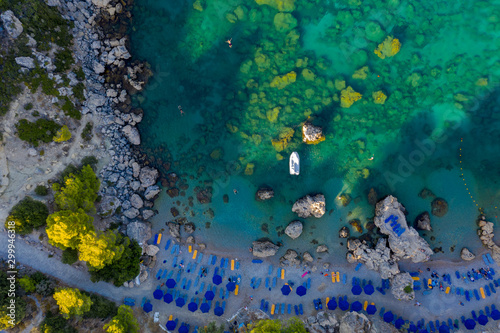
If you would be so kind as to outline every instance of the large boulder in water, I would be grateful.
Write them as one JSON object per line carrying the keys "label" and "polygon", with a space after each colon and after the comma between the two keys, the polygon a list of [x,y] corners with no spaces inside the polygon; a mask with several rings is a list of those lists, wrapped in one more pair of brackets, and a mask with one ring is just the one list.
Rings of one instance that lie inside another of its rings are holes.
{"label": "large boulder in water", "polygon": [[293,221],[286,227],[285,232],[290,238],[294,239],[298,238],[301,234],[303,229],[303,226],[301,222],[299,221]]}
{"label": "large boulder in water", "polygon": [[257,191],[256,196],[256,200],[261,201],[269,200],[270,199],[274,197],[274,193],[273,189],[269,188],[261,188]]}
{"label": "large boulder in water", "polygon": [[180,225],[176,223],[172,222],[168,222],[167,225],[169,228],[169,232],[172,237],[179,243],[180,241]]}
{"label": "large boulder in water", "polygon": [[303,126],[302,129],[302,135],[303,141],[307,144],[317,144],[325,140],[325,137],[322,132],[322,128],[318,126],[315,126],[311,124],[306,122]]}
{"label": "large boulder in water", "polygon": [[419,214],[416,219],[414,224],[416,227],[417,228],[421,230],[425,230],[432,231],[432,229],[430,221],[430,216],[428,212],[424,212],[420,214]]}
{"label": "large boulder in water", "polygon": [[254,241],[253,244],[253,248],[252,252],[255,257],[265,257],[274,256],[280,247],[276,245],[270,241],[266,240],[264,241]]}
{"label": "large boulder in water", "polygon": [[306,218],[312,215],[317,218],[322,217],[325,213],[325,198],[323,194],[318,194],[314,196],[308,195],[302,198],[295,202],[291,210],[299,215],[298,216],[302,218]]}
{"label": "large boulder in water", "polygon": [[475,259],[475,255],[466,248],[464,246],[461,251],[461,258],[465,261],[469,261]]}
{"label": "large boulder in water", "polygon": [[442,217],[447,213],[448,209],[448,205],[446,201],[444,199],[440,198],[437,198],[433,200],[431,204],[432,209],[431,212],[432,214],[438,217]]}

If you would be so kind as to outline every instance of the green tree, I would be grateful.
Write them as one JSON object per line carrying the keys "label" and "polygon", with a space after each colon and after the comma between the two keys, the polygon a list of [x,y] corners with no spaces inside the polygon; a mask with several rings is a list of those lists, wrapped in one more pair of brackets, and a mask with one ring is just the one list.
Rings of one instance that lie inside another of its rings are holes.
{"label": "green tree", "polygon": [[39,201],[35,200],[28,196],[21,201],[13,207],[5,223],[6,229],[10,224],[15,223],[16,233],[23,234],[28,234],[32,232],[34,228],[38,228],[45,225],[48,214],[48,210],[47,206],[43,203]]}
{"label": "green tree", "polygon": [[284,333],[307,333],[307,331],[305,327],[304,326],[304,322],[299,319],[300,318],[294,317],[289,319],[287,323],[285,328],[283,330]]}
{"label": "green tree", "polygon": [[50,244],[58,247],[64,250],[64,249],[69,248],[76,249],[80,243],[81,238],[86,234],[95,230],[92,224],[93,218],[85,213],[83,209],[79,209],[74,212],[70,210],[62,210],[49,215],[47,219],[47,227],[46,231]]}
{"label": "green tree", "polygon": [[16,125],[16,130],[17,128],[19,138],[24,141],[26,141],[36,147],[38,147],[39,141],[46,143],[51,142],[56,133],[61,127],[61,126],[53,121],[45,119],[39,119],[32,123],[25,119],[21,119]]}
{"label": "green tree", "polygon": [[268,319],[266,320],[261,320],[254,325],[251,329],[250,333],[281,333],[282,331],[282,324],[280,320],[278,319],[274,320]]}
{"label": "green tree", "polygon": [[78,252],[76,249],[68,248],[63,251],[63,252],[61,261],[66,264],[71,265],[77,261],[78,261]]}
{"label": "green tree", "polygon": [[85,312],[89,311],[92,304],[90,297],[86,295],[81,293],[78,289],[72,288],[58,288],[53,295],[53,297],[56,301],[59,307],[59,312],[66,318],[77,315],[83,315]]}
{"label": "green tree", "polygon": [[98,318],[105,319],[110,318],[116,315],[118,308],[114,302],[107,299],[97,294],[90,294],[90,296],[92,303],[90,310],[83,315],[84,318]]}
{"label": "green tree", "polygon": [[118,309],[118,313],[109,323],[104,326],[104,329],[109,333],[135,333],[139,332],[139,325],[136,318],[133,316],[133,312],[130,307],[125,305],[121,305]]}
{"label": "green tree", "polygon": [[97,193],[100,185],[99,181],[90,165],[84,165],[78,173],[74,174],[72,173],[64,179],[64,184],[55,183],[53,184],[54,198],[56,203],[60,209],[76,211],[78,208],[82,208],[87,212],[95,212],[94,202],[97,198]]}
{"label": "green tree", "polygon": [[117,243],[117,236],[113,232],[108,230],[109,231],[97,233],[93,231],[86,234],[81,235],[80,239],[81,241],[78,247],[79,253],[79,259],[87,262],[87,264],[96,269],[101,269],[105,267],[105,265],[111,264],[115,260],[119,260],[124,252],[124,246]]}
{"label": "green tree", "polygon": [[53,138],[53,141],[57,142],[61,142],[68,141],[72,137],[71,133],[66,125],[63,125],[62,127],[56,134]]}
{"label": "green tree", "polygon": [[96,282],[102,280],[108,282],[112,282],[116,286],[122,286],[124,282],[128,281],[136,277],[140,271],[140,258],[142,253],[142,249],[135,240],[131,240],[127,237],[119,233],[117,236],[117,244],[123,245],[124,251],[120,258],[116,259],[110,264],[106,265],[101,269],[96,269],[89,266],[89,272],[91,276],[91,281]]}
{"label": "green tree", "polygon": [[[8,329],[16,325],[24,319],[26,312],[26,302],[21,298],[17,296],[13,298],[7,297],[7,296],[10,291],[10,280],[7,279],[8,277],[6,272],[0,269],[0,330]],[[11,322],[11,318],[7,315],[12,311],[7,307],[11,306],[10,300],[12,299],[15,301],[15,321],[13,326]],[[21,291],[18,284],[16,287],[16,295],[19,295]]]}
{"label": "green tree", "polygon": [[35,193],[40,196],[46,196],[48,193],[48,189],[47,187],[42,185],[38,185],[35,189]]}
{"label": "green tree", "polygon": [[28,276],[23,276],[23,277],[19,279],[19,284],[25,291],[30,293],[35,291],[36,289],[36,281]]}
{"label": "green tree", "polygon": [[75,333],[79,332],[76,329],[69,325],[68,320],[64,318],[58,314],[53,314],[50,310],[46,314],[44,319],[40,327],[41,332],[46,333]]}
{"label": "green tree", "polygon": [[210,322],[204,329],[203,333],[223,333],[225,329],[224,330],[224,325],[222,325],[222,324],[218,327],[216,322]]}

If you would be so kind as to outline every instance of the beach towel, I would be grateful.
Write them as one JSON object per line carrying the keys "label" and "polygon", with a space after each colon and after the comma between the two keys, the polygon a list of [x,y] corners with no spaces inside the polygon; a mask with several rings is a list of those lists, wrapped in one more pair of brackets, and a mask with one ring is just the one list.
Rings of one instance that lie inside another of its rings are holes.
{"label": "beach towel", "polygon": [[235,262],[233,258],[231,261],[231,271],[233,271],[235,267]]}
{"label": "beach towel", "polygon": [[239,287],[238,283],[235,287],[235,291],[234,292],[235,296],[237,296],[239,291]]}
{"label": "beach towel", "polygon": [[270,315],[274,315],[276,305],[275,307],[275,304],[272,304],[270,313],[272,314]]}
{"label": "beach towel", "polygon": [[285,269],[282,269],[281,272],[281,279],[284,280],[285,278]]}
{"label": "beach towel", "polygon": [[305,272],[300,276],[303,278],[310,272],[307,271]]}

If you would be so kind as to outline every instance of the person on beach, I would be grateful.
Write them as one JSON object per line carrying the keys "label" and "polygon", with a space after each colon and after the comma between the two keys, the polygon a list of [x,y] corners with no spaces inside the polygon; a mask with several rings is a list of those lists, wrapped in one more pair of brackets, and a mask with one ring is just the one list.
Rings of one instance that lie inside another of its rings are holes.
{"label": "person on beach", "polygon": [[232,38],[226,41],[226,43],[228,43],[229,48],[232,48]]}

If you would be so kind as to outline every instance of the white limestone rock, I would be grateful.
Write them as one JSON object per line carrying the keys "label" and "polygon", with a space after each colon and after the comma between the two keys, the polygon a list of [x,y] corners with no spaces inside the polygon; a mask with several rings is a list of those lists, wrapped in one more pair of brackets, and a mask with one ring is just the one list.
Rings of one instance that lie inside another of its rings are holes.
{"label": "white limestone rock", "polygon": [[15,60],[16,63],[21,66],[30,69],[34,69],[35,67],[34,59],[30,57],[16,57]]}
{"label": "white limestone rock", "polygon": [[298,238],[301,234],[303,229],[303,226],[301,222],[299,221],[293,221],[286,227],[285,232],[290,238],[294,239]]}
{"label": "white limestone rock", "polygon": [[475,255],[466,248],[464,246],[461,251],[461,258],[465,261],[469,261],[475,259]]}
{"label": "white limestone rock", "polygon": [[14,14],[11,10],[7,10],[0,15],[0,17],[3,23],[4,28],[9,36],[14,39],[18,37],[23,31],[23,27],[21,22],[20,21]]}
{"label": "white limestone rock", "polygon": [[322,217],[325,213],[325,198],[323,194],[318,194],[314,196],[308,195],[302,198],[295,202],[291,210],[299,215],[298,216],[302,218],[306,218],[312,215],[317,218]]}
{"label": "white limestone rock", "polygon": [[140,135],[138,130],[136,127],[129,125],[127,125],[122,128],[122,131],[130,143],[134,145],[140,145],[141,141]]}
{"label": "white limestone rock", "polygon": [[[405,301],[409,301],[415,299],[415,293],[413,289],[413,280],[411,276],[408,272],[400,273],[393,277],[391,281],[391,292],[396,299]],[[410,292],[404,290],[408,287],[412,288]]]}

